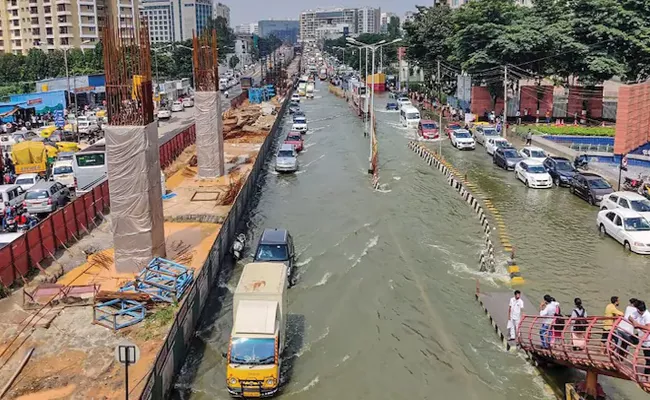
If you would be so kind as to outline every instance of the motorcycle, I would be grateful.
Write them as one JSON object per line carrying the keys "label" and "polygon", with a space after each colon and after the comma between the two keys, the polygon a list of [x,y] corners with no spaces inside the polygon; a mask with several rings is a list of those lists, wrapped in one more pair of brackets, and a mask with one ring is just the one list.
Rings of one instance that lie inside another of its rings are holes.
{"label": "motorcycle", "polygon": [[10,217],[6,219],[5,232],[17,232],[17,218],[15,217]]}
{"label": "motorcycle", "polygon": [[634,191],[641,192],[641,187],[644,183],[645,179],[641,177],[640,173],[638,177],[638,178],[634,179],[626,176],[624,179],[623,185],[622,186],[623,190],[628,191]]}
{"label": "motorcycle", "polygon": [[588,156],[585,154],[581,155],[580,155],[574,159],[574,167],[577,169],[588,170],[588,162],[589,164]]}
{"label": "motorcycle", "polygon": [[236,237],[236,238],[232,246],[232,250],[233,258],[237,261],[241,259],[243,254],[243,251],[245,247],[246,238],[245,234],[241,233]]}

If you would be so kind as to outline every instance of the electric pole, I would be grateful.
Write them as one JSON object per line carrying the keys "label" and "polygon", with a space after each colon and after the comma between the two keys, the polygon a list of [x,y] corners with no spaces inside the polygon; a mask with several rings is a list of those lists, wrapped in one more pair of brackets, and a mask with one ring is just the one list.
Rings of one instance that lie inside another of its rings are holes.
{"label": "electric pole", "polygon": [[439,132],[439,155],[441,155],[441,147],[442,139],[441,135],[442,131],[442,92],[441,75],[440,60],[437,60],[437,70],[438,92],[438,96],[439,110],[438,108],[439,116],[439,124],[438,128]]}
{"label": "electric pole", "polygon": [[507,137],[506,127],[507,115],[507,66],[508,65],[504,66],[504,103],[502,127],[503,137]]}

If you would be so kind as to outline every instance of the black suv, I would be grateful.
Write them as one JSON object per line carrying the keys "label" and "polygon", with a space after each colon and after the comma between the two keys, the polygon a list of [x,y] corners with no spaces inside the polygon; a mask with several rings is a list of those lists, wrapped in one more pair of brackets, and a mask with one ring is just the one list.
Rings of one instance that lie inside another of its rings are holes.
{"label": "black suv", "polygon": [[602,200],[604,195],[614,192],[613,188],[611,186],[604,178],[599,175],[594,173],[582,172],[574,175],[571,183],[570,192],[587,201],[592,205],[598,205]]}
{"label": "black suv", "polygon": [[498,166],[506,170],[510,169],[514,170],[517,163],[523,160],[523,159],[514,147],[502,147],[496,149],[493,155],[493,163]]}
{"label": "black suv", "polygon": [[294,247],[293,240],[289,232],[284,229],[265,229],[260,239],[255,253],[254,262],[282,262],[287,266],[289,286],[295,285],[295,280],[293,272],[295,252]]}
{"label": "black suv", "polygon": [[550,156],[542,163],[553,180],[553,183],[557,186],[565,185],[570,186],[573,178],[577,172],[570,160],[563,157]]}

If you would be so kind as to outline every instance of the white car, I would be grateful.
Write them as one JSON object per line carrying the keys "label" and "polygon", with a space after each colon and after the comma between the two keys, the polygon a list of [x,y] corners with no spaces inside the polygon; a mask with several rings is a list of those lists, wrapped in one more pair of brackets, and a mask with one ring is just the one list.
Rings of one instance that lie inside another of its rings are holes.
{"label": "white car", "polygon": [[548,156],[543,149],[538,147],[529,146],[522,148],[519,152],[522,158],[526,160],[533,160],[542,162],[545,161]]}
{"label": "white car", "polygon": [[184,108],[194,107],[194,103],[193,99],[189,98],[185,98],[182,100],[182,104]]}
{"label": "white car", "polygon": [[468,130],[462,129],[458,129],[450,132],[450,139],[453,146],[460,150],[467,149],[474,150],[476,146],[475,140],[472,138],[471,134]]}
{"label": "white car", "polygon": [[26,191],[40,181],[41,177],[37,174],[33,173],[22,174],[17,176],[14,184],[20,186],[24,192]]}
{"label": "white car", "polygon": [[644,217],[634,210],[619,208],[612,210],[603,210],[598,213],[597,220],[597,225],[601,234],[610,236],[622,244],[626,250],[641,254],[650,254],[650,224]]}
{"label": "white car", "polygon": [[505,138],[498,136],[500,137],[492,137],[488,138],[484,144],[487,154],[492,155],[493,155],[497,148],[504,147],[512,147],[512,146]]}
{"label": "white car", "polygon": [[621,209],[630,209],[635,211],[642,215],[645,218],[650,221],[650,201],[643,196],[637,193],[628,191],[621,191],[608,194],[604,196],[600,204],[601,210],[610,209],[608,210]]}
{"label": "white car", "polygon": [[293,93],[291,97],[291,101],[299,103],[301,98],[301,96],[297,93]]}
{"label": "white car", "polygon": [[73,170],[73,160],[65,160],[63,161],[56,161],[53,166],[52,171],[52,177],[55,182],[58,182],[67,187],[72,188],[74,187],[75,177]]}
{"label": "white car", "polygon": [[404,105],[408,105],[412,106],[412,104],[409,98],[404,96],[402,96],[397,99],[398,108],[401,109]]}
{"label": "white car", "polygon": [[171,118],[172,114],[170,110],[165,108],[162,108],[158,110],[157,115],[158,119],[161,120],[166,120]]}
{"label": "white car", "polygon": [[477,126],[474,131],[474,135],[476,142],[484,146],[487,139],[491,138],[497,138],[501,137],[501,136],[494,127],[490,126]]}
{"label": "white car", "polygon": [[306,121],[294,121],[292,125],[291,131],[299,132],[303,134],[307,132],[308,130],[308,126]]}
{"label": "white car", "polygon": [[515,176],[521,181],[525,183],[528,188],[550,188],[554,185],[551,177],[546,170],[542,162],[530,159],[521,161],[515,166]]}
{"label": "white car", "polygon": [[180,112],[184,110],[184,109],[183,105],[181,101],[174,101],[172,105],[171,110],[173,112]]}

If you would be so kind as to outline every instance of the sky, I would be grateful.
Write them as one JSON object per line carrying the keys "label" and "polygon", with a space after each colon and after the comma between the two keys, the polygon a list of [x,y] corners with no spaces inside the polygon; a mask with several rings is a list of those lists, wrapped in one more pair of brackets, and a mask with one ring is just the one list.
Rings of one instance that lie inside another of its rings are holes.
{"label": "sky", "polygon": [[[393,12],[402,17],[406,11],[415,10],[415,3],[409,1],[381,0],[357,0],[357,2],[347,1],[343,4],[330,2],[332,0],[218,0],[230,7],[231,11],[231,23],[232,27],[239,24],[255,22],[266,19],[298,19],[301,11],[309,9],[339,7],[362,7],[366,6],[375,7],[380,7],[382,12]],[[420,1],[416,4],[425,4],[426,2]]]}

